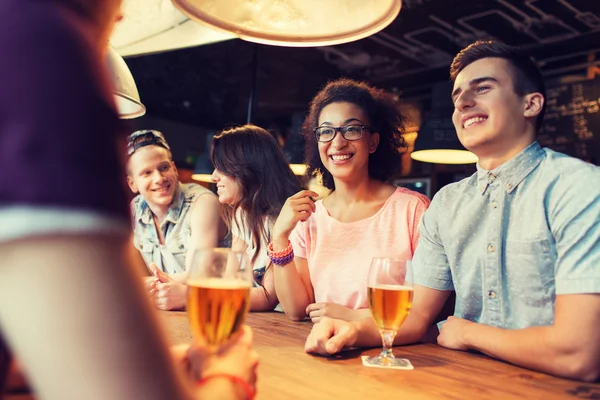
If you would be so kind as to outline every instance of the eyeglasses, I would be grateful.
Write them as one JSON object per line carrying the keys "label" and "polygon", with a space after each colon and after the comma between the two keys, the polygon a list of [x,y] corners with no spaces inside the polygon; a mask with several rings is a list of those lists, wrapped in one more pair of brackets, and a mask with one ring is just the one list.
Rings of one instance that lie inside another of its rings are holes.
{"label": "eyeglasses", "polygon": [[170,151],[170,148],[161,132],[154,130],[140,130],[135,132],[134,132],[127,137],[127,155],[129,156],[137,150],[142,147],[150,145],[155,145],[160,146]]}
{"label": "eyeglasses", "polygon": [[315,136],[317,141],[323,143],[332,141],[335,137],[338,131],[340,132],[343,138],[348,141],[353,141],[360,140],[362,137],[364,129],[370,129],[364,125],[354,124],[338,127],[325,126],[317,127],[314,131]]}

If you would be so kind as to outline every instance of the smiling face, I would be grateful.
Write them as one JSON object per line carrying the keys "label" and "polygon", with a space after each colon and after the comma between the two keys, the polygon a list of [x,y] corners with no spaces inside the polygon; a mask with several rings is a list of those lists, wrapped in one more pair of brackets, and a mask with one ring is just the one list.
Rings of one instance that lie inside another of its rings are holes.
{"label": "smiling face", "polygon": [[459,139],[463,146],[480,157],[490,157],[519,151],[532,142],[535,136],[534,119],[536,114],[532,109],[531,99],[535,94],[520,96],[515,92],[513,78],[508,61],[500,58],[482,58],[468,65],[457,75],[454,85],[452,97],[454,104],[453,122]]}
{"label": "smiling face", "polygon": [[211,177],[212,182],[216,183],[218,199],[220,203],[229,205],[233,205],[239,202],[241,198],[242,189],[236,178],[226,175],[219,170],[215,169]]}
{"label": "smiling face", "polygon": [[[368,177],[368,164],[369,154],[375,151],[379,142],[379,134],[372,132],[368,129],[364,129],[361,140],[349,141],[343,138],[341,132],[337,132],[333,140],[325,143],[319,142],[318,147],[321,160],[326,169],[330,172],[334,180],[349,181]],[[369,127],[371,122],[363,110],[355,104],[343,102],[329,104],[322,109],[319,116],[318,127],[326,126],[339,127],[353,124],[362,125]]]}
{"label": "smiling face", "polygon": [[175,165],[171,159],[168,150],[159,146],[150,145],[141,148],[131,155],[128,161],[128,175],[127,179],[130,189],[135,193],[139,193],[150,206],[153,209],[165,209],[169,207],[173,200],[178,181],[177,172]]}

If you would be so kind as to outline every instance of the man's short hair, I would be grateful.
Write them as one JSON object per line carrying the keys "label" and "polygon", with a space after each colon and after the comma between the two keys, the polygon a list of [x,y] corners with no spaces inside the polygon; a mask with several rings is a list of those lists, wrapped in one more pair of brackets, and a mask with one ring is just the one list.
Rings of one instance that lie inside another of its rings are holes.
{"label": "man's short hair", "polygon": [[[514,90],[517,95],[522,96],[532,93],[541,93],[545,101],[546,97],[545,84],[540,70],[533,60],[525,53],[518,48],[496,41],[478,41],[463,49],[457,54],[452,63],[450,69],[450,77],[452,81],[455,81],[458,74],[466,67],[474,62],[484,58],[501,58],[507,61],[510,66]],[[542,125],[546,108],[546,102],[544,101],[543,107],[536,120],[536,131],[539,131]]]}

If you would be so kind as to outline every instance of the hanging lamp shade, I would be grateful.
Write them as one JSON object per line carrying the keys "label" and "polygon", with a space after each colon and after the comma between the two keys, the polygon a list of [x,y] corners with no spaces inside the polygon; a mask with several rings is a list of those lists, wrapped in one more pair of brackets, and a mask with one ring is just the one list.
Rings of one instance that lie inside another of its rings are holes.
{"label": "hanging lamp shade", "polygon": [[131,73],[127,65],[121,56],[116,52],[112,46],[109,46],[109,50],[107,54],[106,64],[113,86],[113,92],[120,118],[129,119],[139,117],[145,114],[146,108],[141,102],[135,82]]}
{"label": "hanging lamp shade", "polygon": [[351,42],[371,35],[381,30],[390,24],[400,12],[402,1],[397,0],[238,0],[171,0],[175,6],[191,19],[215,29],[234,34],[241,39],[264,44],[297,47],[323,46]]}
{"label": "hanging lamp shade", "polygon": [[443,164],[467,164],[477,162],[478,158],[474,154],[463,147],[459,140],[454,126],[452,120],[452,116],[454,107],[451,100],[451,93],[452,87],[450,83],[443,82],[435,85],[434,84],[432,96],[432,111],[424,120],[419,130],[414,149],[411,155],[412,159],[423,162]]}
{"label": "hanging lamp shade", "polygon": [[211,29],[203,25],[199,25],[184,15],[174,6],[170,0],[124,0],[122,6],[123,20],[116,25],[111,38],[111,42],[119,54],[123,56],[130,56],[148,54],[202,45],[236,38],[233,34]]}
{"label": "hanging lamp shade", "polygon": [[197,181],[204,182],[212,182],[211,177],[214,170],[214,167],[210,158],[210,151],[212,145],[213,135],[207,134],[205,140],[205,144],[203,153],[199,156],[196,162],[192,176],[192,179]]}

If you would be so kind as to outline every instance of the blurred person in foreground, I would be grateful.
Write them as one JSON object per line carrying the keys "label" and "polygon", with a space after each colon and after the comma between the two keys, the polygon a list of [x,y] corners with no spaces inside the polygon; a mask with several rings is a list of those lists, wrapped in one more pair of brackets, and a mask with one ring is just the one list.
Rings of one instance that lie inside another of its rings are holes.
{"label": "blurred person in foreground", "polygon": [[[251,333],[247,330],[215,353],[202,345],[176,352],[177,364],[173,361],[155,314],[131,265],[130,224],[122,172],[124,158],[120,122],[115,111],[109,82],[103,66],[108,41],[114,22],[120,18],[120,0],[3,0],[0,4],[0,53],[7,62],[0,63],[0,116],[0,165],[5,172],[0,177],[0,326],[7,348],[19,359],[33,389],[43,399],[143,399],[248,398],[253,394],[256,377],[257,356],[252,349]],[[7,370],[7,352],[2,351],[0,373]],[[203,383],[194,387],[193,379]]]}
{"label": "blurred person in foreground", "polygon": [[[575,158],[541,147],[535,139],[545,111],[545,88],[541,72],[529,57],[517,49],[498,42],[477,42],[460,51],[451,65],[451,77],[454,82],[452,97],[455,107],[453,119],[460,142],[479,157],[476,174],[443,188],[437,193],[423,218],[419,243],[413,260],[415,279],[413,308],[398,333],[394,344],[413,343],[421,338],[452,290],[456,291],[455,315],[442,324],[437,341],[442,346],[457,350],[475,350],[520,366],[571,379],[594,381],[600,376],[600,343],[597,332],[600,322],[600,168]],[[323,354],[336,353],[346,346],[374,346],[382,344],[379,333],[371,319],[350,323],[326,318],[314,327],[306,343],[306,351]]]}

